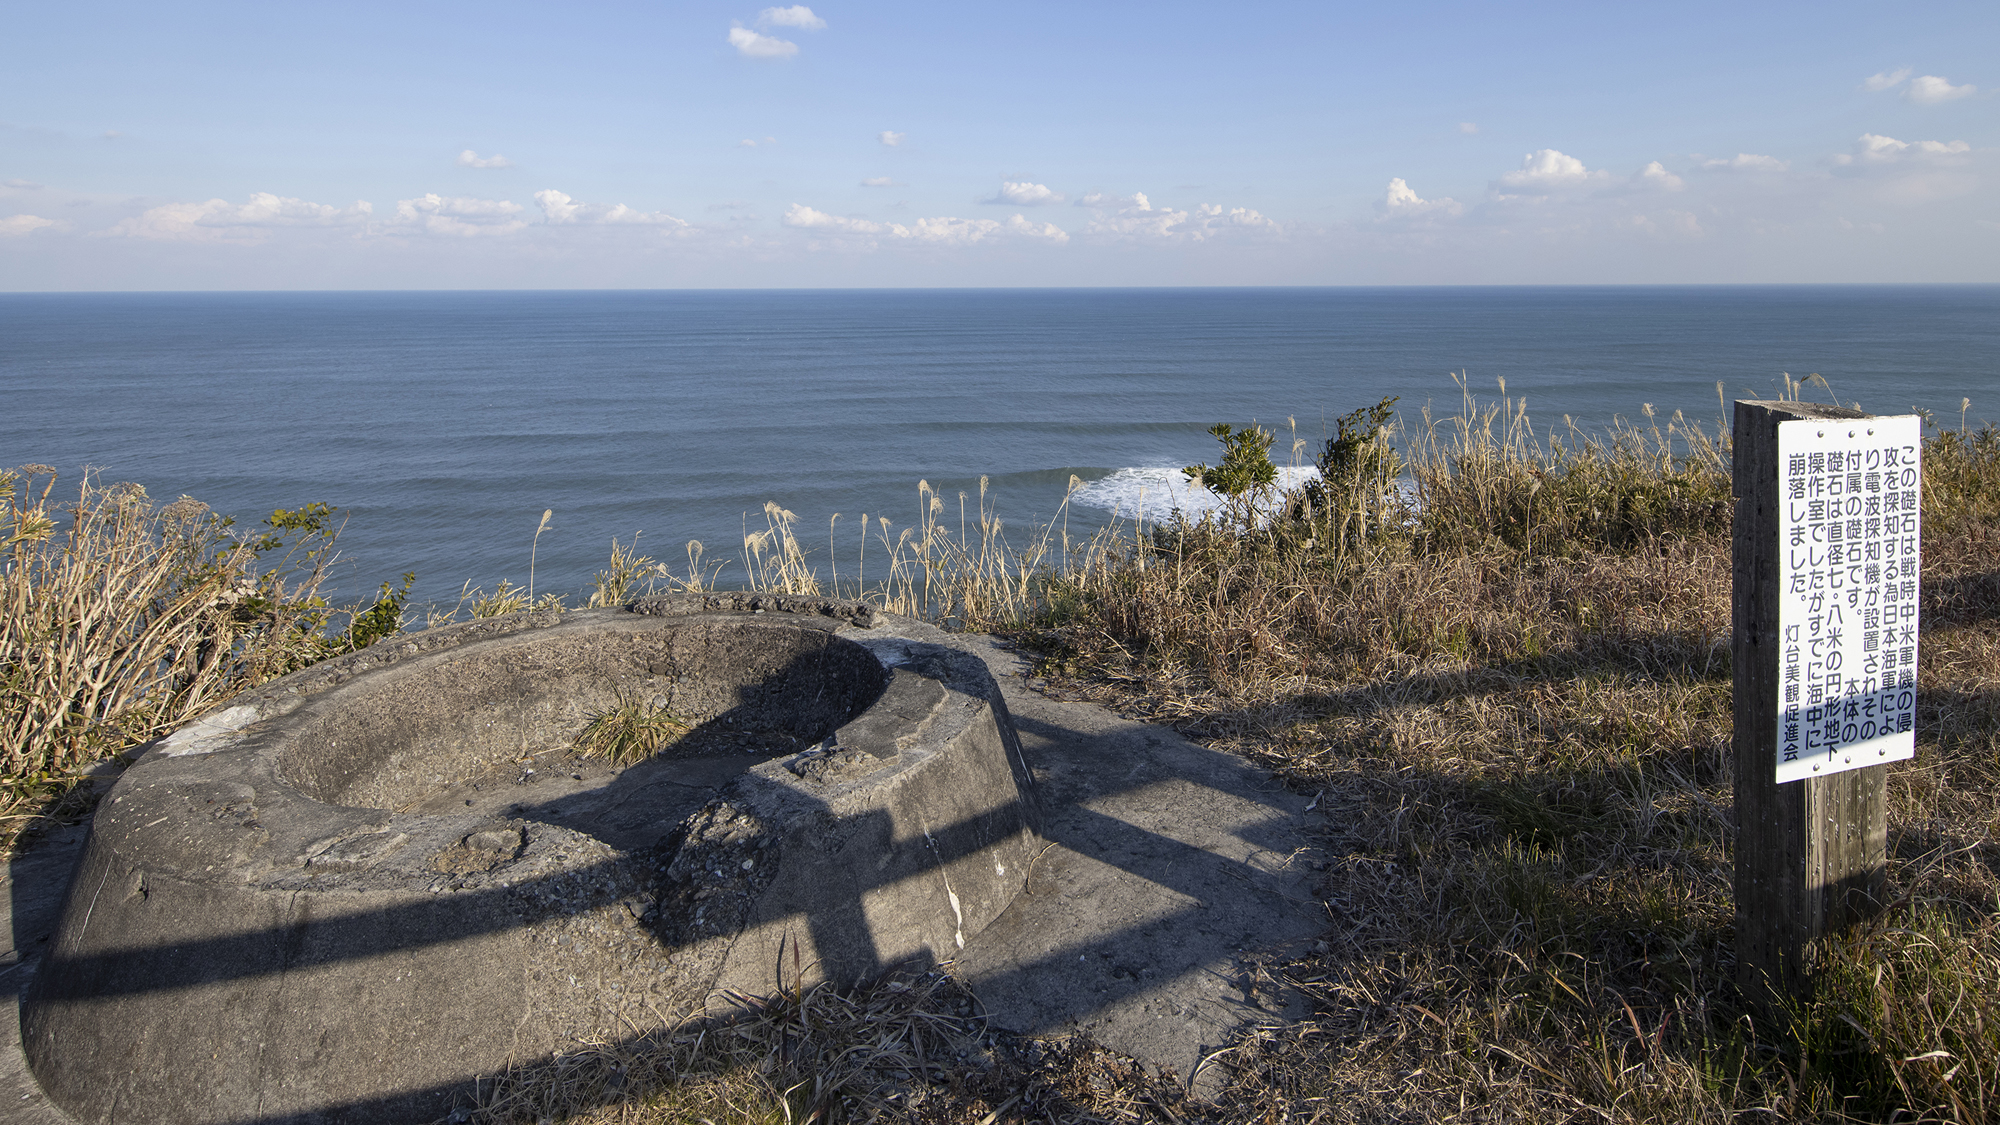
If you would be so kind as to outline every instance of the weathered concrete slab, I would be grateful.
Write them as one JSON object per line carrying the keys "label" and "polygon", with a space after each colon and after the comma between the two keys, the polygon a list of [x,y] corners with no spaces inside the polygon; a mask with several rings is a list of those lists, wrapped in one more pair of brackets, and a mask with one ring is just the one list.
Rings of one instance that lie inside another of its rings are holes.
{"label": "weathered concrete slab", "polygon": [[[845,620],[830,623],[895,667],[922,660],[941,639],[983,661],[998,684],[1034,776],[1045,845],[1028,868],[1027,889],[961,948],[948,936],[955,971],[970,984],[997,1025],[1036,1034],[1089,1033],[1107,1046],[1188,1078],[1204,1056],[1246,1023],[1295,1015],[1294,1000],[1258,986],[1259,962],[1287,956],[1319,933],[1323,918],[1313,898],[1314,865],[1305,849],[1314,816],[1300,799],[1238,759],[1190,744],[1166,730],[1119,719],[1098,707],[1050,700],[1031,688],[1018,657],[985,637],[945,636],[920,623],[884,616],[869,630]],[[54,1125],[71,1121],[43,1097],[20,1054],[15,1004],[55,926],[62,895],[82,845],[81,829],[50,837],[14,861],[0,900],[0,933],[11,935],[12,952],[0,958],[0,1125]],[[595,793],[578,778],[503,779],[504,798],[471,788],[451,800],[474,799],[488,815],[523,802],[558,824],[568,804]],[[895,905],[875,902],[856,907],[865,922],[894,912]],[[828,759],[819,771],[837,784],[854,763]],[[275,1113],[236,1118],[261,1125],[297,1118]],[[903,951],[875,949],[867,954],[888,965]],[[357,1121],[385,1106],[356,1104]],[[754,610],[734,605],[688,609]]]}
{"label": "weathered concrete slab", "polygon": [[7,1125],[73,1125],[73,1121],[50,1103],[28,1069],[20,1044],[19,1000],[41,963],[58,918],[63,896],[87,835],[87,827],[80,825],[47,834],[6,866],[0,884],[0,937],[10,948],[0,956],[0,1123]]}
{"label": "weathered concrete slab", "polygon": [[[1110,1048],[1193,1081],[1201,1060],[1247,1024],[1303,1016],[1300,998],[1273,990],[1257,968],[1295,955],[1323,932],[1325,916],[1313,894],[1316,877],[1307,802],[1239,758],[1194,745],[1164,728],[1124,720],[1097,706],[1051,700],[1028,685],[1025,661],[985,636],[956,639],[987,662],[1002,690],[1037,781],[1046,851],[1035,862],[1028,889],[959,956],[955,968],[1001,1027],[1037,1034],[1085,1032]],[[928,639],[935,631],[904,619],[886,618],[876,632]]]}
{"label": "weathered concrete slab", "polygon": [[[437,1119],[486,1075],[589,1044],[657,1031],[784,986],[860,983],[896,964],[951,958],[1018,894],[1036,847],[1027,771],[992,678],[981,661],[945,643],[905,644],[890,663],[844,634],[869,615],[668,606],[477,622],[400,639],[263,686],[165,740],[126,772],[99,807],[44,961],[23,1003],[22,1044],[39,1083],[63,1109],[91,1123],[413,1122]],[[672,750],[622,771],[563,756],[589,717],[627,700],[651,700],[693,725]]]}

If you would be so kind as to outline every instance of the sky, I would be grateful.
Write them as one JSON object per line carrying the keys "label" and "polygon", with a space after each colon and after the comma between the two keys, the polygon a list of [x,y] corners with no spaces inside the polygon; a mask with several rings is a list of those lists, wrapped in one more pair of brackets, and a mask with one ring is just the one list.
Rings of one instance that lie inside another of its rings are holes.
{"label": "sky", "polygon": [[2000,4],[1980,3],[1179,3],[680,3],[30,3],[14,0],[0,44],[0,291],[83,290],[2000,282]]}

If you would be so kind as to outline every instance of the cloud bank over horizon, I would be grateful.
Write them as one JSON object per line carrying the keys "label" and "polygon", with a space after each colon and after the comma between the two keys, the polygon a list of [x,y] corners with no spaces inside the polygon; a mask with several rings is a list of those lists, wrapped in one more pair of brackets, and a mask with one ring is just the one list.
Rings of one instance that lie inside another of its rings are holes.
{"label": "cloud bank over horizon", "polygon": [[[235,28],[192,29],[150,15],[121,28],[69,11],[32,12],[22,30],[56,46],[29,65],[0,134],[0,288],[541,285],[1314,284],[2000,279],[2000,127],[1979,44],[2000,37],[2000,16],[1948,1],[1887,59],[1875,54],[1880,26],[1796,28],[1779,13],[1741,17],[1806,36],[1793,60],[1704,39],[1700,74],[1664,46],[1658,69],[1620,67],[1626,47],[1665,41],[1636,22],[1577,29],[1548,14],[1453,9],[1465,27],[1426,53],[1413,47],[1416,16],[1303,11],[1253,0],[1254,13],[1285,35],[1161,22],[1140,34],[1109,13],[1073,12],[1067,36],[894,1],[856,13],[792,4],[698,16],[666,11],[618,25],[454,26],[467,50],[444,59],[337,30],[299,38],[301,57],[249,107],[221,90],[254,85]],[[83,26],[102,26],[108,59],[176,44],[222,80],[214,89],[160,90],[62,45]],[[1504,62],[1531,44],[1560,44],[1578,97],[1547,92]],[[1337,73],[1312,66],[1324,44],[1353,41],[1369,48]],[[1723,27],[1737,12],[1698,4],[1689,25]],[[1434,77],[1420,102],[1398,92],[1414,65]],[[49,93],[87,71],[96,85],[69,103]],[[449,22],[413,14],[413,44]],[[382,82],[320,85],[373,67]]]}

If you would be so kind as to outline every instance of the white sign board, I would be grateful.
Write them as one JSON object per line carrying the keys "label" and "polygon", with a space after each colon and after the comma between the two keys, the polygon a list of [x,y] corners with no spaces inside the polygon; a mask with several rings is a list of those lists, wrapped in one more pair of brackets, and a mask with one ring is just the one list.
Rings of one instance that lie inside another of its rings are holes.
{"label": "white sign board", "polygon": [[1913,757],[1920,545],[1920,419],[1912,415],[1841,421],[1802,420],[1779,423],[1780,567],[1778,723],[1776,780],[1781,783]]}

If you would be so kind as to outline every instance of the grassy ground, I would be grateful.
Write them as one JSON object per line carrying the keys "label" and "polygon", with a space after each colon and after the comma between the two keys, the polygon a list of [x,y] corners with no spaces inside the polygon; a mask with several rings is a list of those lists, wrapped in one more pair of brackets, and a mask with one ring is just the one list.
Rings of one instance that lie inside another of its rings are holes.
{"label": "grassy ground", "polygon": [[1077,596],[1072,618],[1042,635],[1072,689],[1261,761],[1332,810],[1329,950],[1293,971],[1321,1008],[1313,1023],[1238,1052],[1246,1067],[1228,1116],[1325,1103],[1329,1120],[1730,1120],[1751,1111],[1788,1120],[1991,1120],[2000,1106],[2000,696],[2000,432],[1941,435],[1927,449],[1924,637],[1918,758],[1890,771],[1893,904],[1877,924],[1829,943],[1820,995],[1800,1003],[1796,1036],[1752,1018],[1732,984],[1728,480],[1721,450],[1686,426],[1626,433],[1608,447],[1552,449],[1503,408],[1424,432],[1413,461],[1424,504],[1412,525],[1327,561],[1323,552],[1287,552],[1283,534],[1192,537],[1184,549],[1097,578]]}
{"label": "grassy ground", "polygon": [[[948,977],[895,977],[858,993],[778,997],[742,1024],[579,1055],[496,1080],[478,1118],[494,1122],[1087,1121],[1986,1121],[2000,1117],[2000,430],[1941,432],[1926,443],[1923,634],[1917,759],[1889,768],[1892,902],[1878,921],[1825,943],[1818,993],[1776,1024],[1747,1011],[1732,981],[1728,453],[1714,432],[1652,419],[1594,442],[1566,428],[1549,432],[1505,402],[1378,431],[1385,413],[1356,412],[1322,456],[1323,486],[1213,521],[1071,548],[1053,527],[1011,555],[983,503],[955,537],[941,518],[876,543],[867,586],[892,607],[1011,633],[1056,690],[1162,723],[1265,765],[1329,812],[1326,940],[1288,973],[1315,1005],[1303,1023],[1251,1032],[1222,1057],[1227,1088],[1209,1104],[1085,1043],[1020,1040],[984,1027]],[[779,508],[745,551],[755,583],[792,590],[837,589],[864,575],[820,575]],[[661,572],[629,554],[600,577],[600,603]],[[676,583],[702,582],[698,559]]]}
{"label": "grassy ground", "polygon": [[1071,689],[1259,760],[1331,809],[1328,952],[1293,969],[1321,1010],[1314,1022],[1239,1050],[1243,1077],[1223,1116],[1242,1120],[1326,1104],[1328,1120],[1726,1121],[1750,1112],[1791,1120],[1992,1120],[2000,1108],[2000,552],[2000,431],[1942,435],[1927,447],[1924,637],[1917,760],[1890,769],[1892,904],[1877,924],[1827,943],[1820,994],[1799,1004],[1796,1036],[1751,1016],[1732,984],[1728,477],[1722,449],[1685,424],[1625,433],[1598,448],[1549,443],[1503,406],[1425,430],[1410,444],[1423,506],[1410,525],[1342,552],[1287,550],[1286,529],[1186,538],[1148,561],[1091,577],[1076,594],[1070,618],[1040,636]]}

